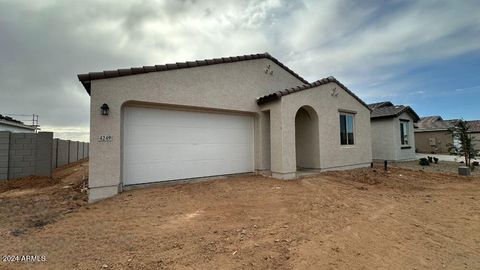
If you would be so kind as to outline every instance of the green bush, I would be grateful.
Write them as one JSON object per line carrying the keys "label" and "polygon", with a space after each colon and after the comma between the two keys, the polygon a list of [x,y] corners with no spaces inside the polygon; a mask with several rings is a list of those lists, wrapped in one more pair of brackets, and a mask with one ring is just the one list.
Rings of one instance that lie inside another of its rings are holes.
{"label": "green bush", "polygon": [[429,166],[430,164],[427,158],[420,158],[419,161],[419,165],[424,166]]}

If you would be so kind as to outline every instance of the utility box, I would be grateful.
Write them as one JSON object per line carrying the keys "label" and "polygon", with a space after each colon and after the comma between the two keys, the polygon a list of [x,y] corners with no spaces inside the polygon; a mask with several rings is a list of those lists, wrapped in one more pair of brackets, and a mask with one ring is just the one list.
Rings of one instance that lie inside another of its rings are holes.
{"label": "utility box", "polygon": [[470,168],[466,166],[459,166],[458,171],[459,175],[468,176],[470,175]]}

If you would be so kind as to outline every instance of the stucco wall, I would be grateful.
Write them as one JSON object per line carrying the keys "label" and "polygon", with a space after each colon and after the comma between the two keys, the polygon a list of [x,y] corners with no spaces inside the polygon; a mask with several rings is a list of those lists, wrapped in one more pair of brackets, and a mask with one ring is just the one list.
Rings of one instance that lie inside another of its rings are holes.
{"label": "stucco wall", "polygon": [[[331,169],[340,169],[344,167],[364,166],[369,164],[372,160],[370,114],[369,110],[335,83],[330,83],[324,85],[282,97],[281,102],[282,121],[283,125],[282,129],[278,133],[282,134],[281,138],[277,137],[275,141],[272,141],[272,147],[283,144],[283,159],[280,173],[291,173],[296,171],[295,128],[295,116],[298,109],[305,105],[312,107],[317,113],[319,121],[319,137],[320,169],[326,170]],[[354,113],[354,131],[355,145],[340,145],[340,130],[339,119],[340,111],[346,111]],[[333,97],[331,94],[334,87],[339,95]],[[272,160],[278,158],[278,156],[274,156],[272,151]],[[275,171],[275,167],[272,162],[272,171]]]}
{"label": "stucco wall", "polygon": [[[378,119],[371,119],[372,133],[372,142],[373,160],[387,160],[392,161],[411,160],[415,159],[415,141],[413,121],[410,115],[406,113],[403,113],[397,117]],[[409,120],[409,141],[408,145],[402,145],[401,141],[400,124],[401,120]]]}
{"label": "stucco wall", "polygon": [[296,161],[297,168],[320,168],[319,141],[318,115],[313,108],[307,107],[303,107],[297,111],[295,119],[295,139]]}
{"label": "stucco wall", "polygon": [[480,132],[475,132],[477,133],[471,133],[472,137],[472,142],[474,146],[474,149],[479,150],[480,150]]}
{"label": "stucco wall", "polygon": [[395,148],[400,146],[394,134],[396,129],[394,126],[395,123],[394,118],[386,118],[382,119],[371,119],[372,137],[372,151],[374,160],[395,160]]}
{"label": "stucco wall", "polygon": [[[410,115],[406,113],[403,113],[399,116],[394,119],[395,123],[394,125],[395,129],[394,134],[396,134],[395,142],[395,161],[407,160],[411,160],[416,159],[415,152],[415,142],[414,129],[413,120]],[[400,124],[401,120],[409,120],[409,140],[408,145],[401,145],[401,141]]]}
{"label": "stucco wall", "polygon": [[[298,79],[268,59],[257,59],[254,60],[159,72],[92,81],[91,88],[91,139],[89,180],[90,192],[90,198],[100,198],[110,196],[118,192],[121,177],[122,135],[122,105],[129,101],[135,101],[153,103],[160,105],[173,104],[186,107],[190,106],[207,109],[212,108],[232,111],[258,113],[259,108],[255,101],[256,98],[270,93],[277,90],[302,84]],[[110,108],[110,113],[107,117],[100,114],[100,106],[106,102]],[[112,141],[106,142],[99,142],[100,135],[112,135]],[[273,75],[267,74],[263,71],[270,64]],[[256,147],[255,157],[261,157],[260,149]],[[259,141],[260,133],[257,131],[255,141]],[[255,120],[257,127],[259,117]]]}
{"label": "stucco wall", "polygon": [[[449,153],[448,148],[448,144],[452,144],[453,142],[452,136],[446,131],[434,131],[430,132],[415,132],[415,145],[417,152],[422,153],[428,153],[447,154]],[[436,138],[436,146],[430,146],[429,138]]]}
{"label": "stucco wall", "polygon": [[[283,89],[301,85],[301,81],[268,59],[254,60],[144,74],[92,81],[91,90],[90,168],[89,172],[90,202],[114,195],[122,188],[122,134],[123,117],[122,113],[124,106],[151,106],[161,108],[167,107],[181,109],[210,110],[223,111],[231,113],[246,113],[255,116],[255,170],[271,169],[272,175],[282,178],[293,178],[296,172],[295,131],[295,115],[299,108],[305,105],[311,106],[318,116],[319,138],[318,149],[321,169],[349,168],[368,165],[372,159],[370,123],[370,111],[336,84],[331,83],[282,97],[282,99],[260,106],[256,105],[256,98]],[[340,146],[339,109],[356,112],[355,119],[355,146]],[[106,102],[110,108],[110,114],[106,116],[100,114],[100,106]],[[110,141],[99,141],[101,135],[112,136]],[[269,64],[274,75],[263,72]],[[335,98],[331,94],[332,88],[336,88],[339,95]],[[269,130],[270,136],[266,135]]]}

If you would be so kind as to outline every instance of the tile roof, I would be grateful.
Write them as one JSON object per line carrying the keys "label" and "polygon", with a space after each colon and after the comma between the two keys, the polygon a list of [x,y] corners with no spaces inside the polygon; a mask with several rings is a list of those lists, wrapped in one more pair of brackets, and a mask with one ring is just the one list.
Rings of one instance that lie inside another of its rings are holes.
{"label": "tile roof", "polygon": [[384,102],[374,103],[368,105],[371,110],[372,110],[371,115],[371,119],[388,118],[392,117],[396,117],[405,112],[409,114],[412,118],[414,122],[416,122],[420,120],[420,118],[412,108],[408,106],[400,105],[395,105],[391,102],[390,101],[386,101]]}
{"label": "tile roof", "polygon": [[480,132],[480,120],[473,120],[469,121],[466,121],[469,123],[470,127],[470,131],[473,132]]}
{"label": "tile roof", "polygon": [[426,117],[422,117],[416,124],[416,130],[419,131],[427,131],[442,130],[446,130],[454,125],[457,120],[456,119],[450,120],[443,120],[442,117],[438,116],[428,116]]}
{"label": "tile roof", "polygon": [[338,85],[357,100],[363,105],[368,108],[368,105],[344,85],[332,76],[331,76],[314,82],[286,89],[274,92],[274,93],[257,98],[257,104],[260,105],[279,99],[283,96],[309,89],[326,84],[331,83],[335,83]]}
{"label": "tile roof", "polygon": [[269,59],[278,65],[301,81],[306,84],[309,84],[306,80],[268,53],[264,53],[260,54],[254,54],[238,56],[209,59],[192,61],[172,63],[168,64],[151,66],[135,67],[130,68],[86,73],[77,75],[79,79],[85,88],[88,94],[90,94],[91,82],[93,80],[111,78],[147,73],[187,68],[234,62],[265,58]]}
{"label": "tile roof", "polygon": [[4,116],[0,114],[0,120],[4,120],[15,123],[20,124],[22,124],[23,126],[24,123],[20,121],[15,119],[8,116]]}
{"label": "tile roof", "polygon": [[35,126],[27,125],[24,122],[20,121],[8,116],[0,114],[0,122],[3,124],[20,127],[28,129],[35,130],[36,128]]}
{"label": "tile roof", "polygon": [[[418,131],[429,131],[446,130],[449,128],[454,126],[457,121],[460,119],[456,119],[444,120],[439,116],[429,116],[427,117],[422,117],[418,123],[416,125]],[[470,126],[470,132],[480,132],[480,120],[468,120],[466,121]]]}
{"label": "tile roof", "polygon": [[378,107],[389,106],[395,106],[389,101],[383,101],[385,102],[380,102],[376,103],[368,104],[369,108],[373,109],[372,110]]}

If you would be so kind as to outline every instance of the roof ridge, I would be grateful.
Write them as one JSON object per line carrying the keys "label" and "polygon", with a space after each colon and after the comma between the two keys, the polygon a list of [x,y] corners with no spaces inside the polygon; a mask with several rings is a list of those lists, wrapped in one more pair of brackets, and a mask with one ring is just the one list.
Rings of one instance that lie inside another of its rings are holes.
{"label": "roof ridge", "polygon": [[91,82],[93,80],[111,78],[155,72],[203,66],[226,63],[258,59],[265,58],[269,59],[279,66],[307,85],[309,82],[267,52],[263,53],[235,56],[215,58],[200,60],[187,61],[183,62],[169,63],[161,65],[135,67],[112,70],[108,70],[97,72],[91,72],[76,75],[85,88],[88,94],[90,94]]}
{"label": "roof ridge", "polygon": [[339,81],[333,76],[331,76],[312,82],[313,83],[308,83],[294,87],[288,88],[274,92],[274,93],[257,98],[257,104],[260,105],[279,99],[283,96],[293,93],[316,87],[333,82],[337,84],[348,93],[356,99],[363,105],[370,110],[371,110],[366,103],[357,96],[343,84]]}

